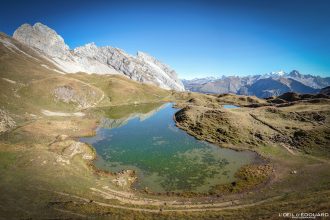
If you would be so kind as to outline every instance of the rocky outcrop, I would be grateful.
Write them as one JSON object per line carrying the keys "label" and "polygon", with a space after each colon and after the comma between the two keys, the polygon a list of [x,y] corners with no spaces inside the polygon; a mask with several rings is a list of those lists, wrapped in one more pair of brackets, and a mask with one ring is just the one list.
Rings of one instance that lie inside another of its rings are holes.
{"label": "rocky outcrop", "polygon": [[94,43],[90,43],[72,50],[65,43],[62,37],[53,30],[39,22],[34,25],[24,24],[15,31],[13,37],[15,39],[34,49],[54,63],[58,68],[65,72],[70,73],[83,72],[101,74],[122,74],[136,81],[155,85],[165,89],[172,89],[180,91],[184,91],[184,86],[178,78],[176,72],[153,57],[142,52],[138,52],[136,56],[132,56],[120,49],[108,46],[102,47],[97,47]]}
{"label": "rocky outcrop", "polygon": [[89,161],[93,160],[95,157],[95,155],[93,151],[87,144],[80,142],[68,139],[68,141],[66,136],[60,135],[62,136],[58,136],[56,140],[51,144],[49,146],[50,151],[57,153],[56,157],[55,162],[60,164],[63,165],[70,165],[72,160],[75,156],[80,155],[82,159]]}
{"label": "rocky outcrop", "polygon": [[62,86],[60,86],[55,88],[53,92],[54,98],[55,96],[55,101],[60,101],[66,103],[72,103],[76,105],[77,105],[77,109],[82,109],[87,108],[91,106],[96,102],[95,97],[97,97],[95,91],[91,90],[85,90],[85,93],[79,94],[75,89],[70,86],[66,85]]}
{"label": "rocky outcrop", "polygon": [[137,180],[137,175],[136,177],[135,171],[131,170],[124,170],[118,173],[117,172],[117,177],[111,181],[117,186],[122,187],[124,187],[129,186]]}
{"label": "rocky outcrop", "polygon": [[7,131],[15,127],[16,125],[15,121],[11,118],[7,111],[0,109],[0,133]]}
{"label": "rocky outcrop", "polygon": [[55,32],[55,31],[40,23],[37,23],[33,26],[28,24],[24,24],[17,29],[13,34],[13,38],[29,46],[39,50],[43,52],[51,57],[65,58],[70,56],[69,46],[65,44],[64,39]]}

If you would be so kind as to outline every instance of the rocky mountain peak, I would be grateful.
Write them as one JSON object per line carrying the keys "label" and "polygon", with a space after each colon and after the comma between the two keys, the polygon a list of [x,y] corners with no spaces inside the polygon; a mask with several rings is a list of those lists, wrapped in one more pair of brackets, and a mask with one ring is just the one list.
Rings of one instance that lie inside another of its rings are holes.
{"label": "rocky mountain peak", "polygon": [[157,61],[156,58],[155,58],[148,54],[144,52],[140,51],[138,51],[137,54],[137,58],[140,58],[138,59],[151,62],[155,62]]}
{"label": "rocky mountain peak", "polygon": [[94,42],[90,42],[92,43],[88,43],[83,46],[78,47],[73,50],[74,54],[75,54],[79,55],[78,54],[82,55],[83,54],[91,56],[93,56],[97,54],[99,49]]}
{"label": "rocky mountain peak", "polygon": [[83,46],[75,48],[74,50],[70,51],[69,46],[65,44],[64,39],[53,30],[45,25],[37,23],[32,26],[28,24],[24,24],[17,29],[14,33],[13,38],[26,45],[37,50],[42,55],[49,58],[58,68],[67,73],[73,73],[80,72],[102,74],[122,74],[134,80],[145,83],[153,84],[162,88],[183,91],[184,87],[182,83],[179,79],[175,71],[155,58],[143,52],[138,52],[136,57],[130,55],[120,49],[109,46],[98,47],[93,43],[89,43]]}
{"label": "rocky mountain peak", "polygon": [[267,74],[263,74],[262,77],[264,78],[271,77],[275,78],[285,76],[286,74],[286,72],[282,70],[278,71],[274,71]]}
{"label": "rocky mountain peak", "polygon": [[24,24],[17,29],[13,34],[13,38],[29,46],[37,49],[43,52],[52,57],[56,57],[63,58],[69,54],[69,46],[65,44],[64,39],[53,30],[47,26],[40,23],[37,23],[32,26],[29,24]]}
{"label": "rocky mountain peak", "polygon": [[298,78],[302,77],[302,76],[299,71],[295,70],[291,71],[288,75],[290,77],[300,77]]}
{"label": "rocky mountain peak", "polygon": [[178,79],[177,74],[176,72],[167,65],[158,60],[152,56],[144,52],[138,51],[137,54],[137,59],[147,64],[155,70],[156,71],[161,72],[163,76],[165,72],[165,75],[175,82],[176,86],[181,89],[178,90],[180,90],[184,89],[184,87],[181,81]]}
{"label": "rocky mountain peak", "polygon": [[93,42],[89,43],[88,43],[83,46],[86,48],[93,49],[97,49],[97,47],[95,43]]}

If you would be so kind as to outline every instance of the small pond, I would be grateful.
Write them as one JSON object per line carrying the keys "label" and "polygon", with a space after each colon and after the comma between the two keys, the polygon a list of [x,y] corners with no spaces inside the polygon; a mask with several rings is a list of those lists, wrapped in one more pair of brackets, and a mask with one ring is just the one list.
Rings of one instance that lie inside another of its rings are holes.
{"label": "small pond", "polygon": [[256,156],[253,152],[247,151],[236,151],[229,149],[219,147],[196,139],[188,134],[184,131],[176,127],[173,117],[175,113],[178,109],[173,108],[171,103],[161,104],[130,106],[125,106],[107,109],[102,112],[103,118],[96,132],[96,137],[81,138],[81,141],[88,143],[94,146],[98,155],[95,164],[98,168],[115,172],[125,169],[132,169],[136,171],[139,180],[132,186],[140,190],[146,187],[151,191],[156,192],[182,192],[186,191],[203,192],[208,192],[213,185],[229,183],[235,180],[234,174],[241,166],[252,163],[256,160]]}
{"label": "small pond", "polygon": [[227,104],[222,106],[224,107],[223,108],[229,109],[233,109],[240,108],[239,106]]}

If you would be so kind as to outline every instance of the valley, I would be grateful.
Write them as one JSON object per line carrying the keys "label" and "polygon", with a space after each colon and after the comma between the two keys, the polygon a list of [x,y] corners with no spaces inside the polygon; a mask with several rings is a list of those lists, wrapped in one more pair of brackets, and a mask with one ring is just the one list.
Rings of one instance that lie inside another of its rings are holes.
{"label": "valley", "polygon": [[[184,193],[156,194],[133,190],[129,184],[115,184],[119,181],[123,183],[131,183],[133,176],[128,172],[110,173],[95,168],[89,161],[96,156],[96,150],[76,140],[82,136],[94,136],[99,116],[105,115],[119,118],[137,112],[140,117],[151,112],[153,108],[162,105],[155,103],[151,107],[136,105],[135,109],[123,107],[106,109],[111,113],[102,112],[104,108],[98,109],[84,110],[85,117],[41,116],[37,120],[25,122],[21,127],[1,135],[1,187],[6,190],[1,199],[1,212],[9,217],[22,218],[28,216],[34,218],[46,218],[50,216],[78,218],[86,216],[131,218],[144,219],[180,217],[181,218],[201,218],[206,216],[217,219],[221,217],[234,218],[248,217],[252,219],[254,215],[277,218],[275,212],[281,211],[283,204],[291,210],[299,210],[307,203],[311,206],[311,210],[326,211],[328,207],[329,189],[329,160],[324,151],[329,149],[298,148],[285,143],[280,143],[270,138],[287,129],[274,124],[270,119],[262,118],[264,107],[253,109],[242,107],[238,109],[220,108],[221,102],[210,102],[214,97],[204,95],[183,93],[172,96],[182,108],[176,115],[177,125],[199,139],[206,140],[224,147],[253,150],[264,157],[269,163],[245,167],[237,173],[238,177],[235,184],[219,185],[207,194]],[[258,120],[248,119],[244,126],[255,123],[249,130],[252,134],[241,133],[236,137],[230,135],[237,124],[226,119],[232,115],[252,113],[265,124],[273,124],[273,129]],[[204,112],[214,108],[214,104],[222,112],[224,123],[221,127],[228,130],[228,134],[219,136],[226,139],[216,139],[219,129],[212,130],[211,123],[215,114]],[[282,111],[298,112],[302,105],[308,106],[308,104],[301,103],[293,106],[278,108]],[[314,110],[319,109],[322,115],[328,114],[325,108],[330,104],[326,102],[309,108]],[[203,117],[198,116],[199,120],[208,120],[191,123],[190,118],[182,120],[186,115],[204,113]],[[204,101],[202,105],[192,104],[189,100],[195,96]],[[201,131],[196,131],[192,125],[196,123],[201,124]],[[234,103],[241,106],[249,104],[244,100]],[[309,122],[301,122],[307,126],[299,128],[308,130]],[[123,121],[116,121],[115,125],[121,125]],[[262,130],[269,134],[257,134]],[[221,101],[227,103],[228,96]],[[17,202],[15,196],[23,198]],[[313,151],[306,154],[305,150]],[[254,207],[259,207],[257,213]]]}
{"label": "valley", "polygon": [[[41,53],[1,33],[0,56],[0,114],[1,118],[0,137],[0,218],[7,219],[91,218],[150,219],[276,219],[281,212],[328,212],[330,205],[329,140],[330,100],[328,95],[299,95],[295,93],[286,93],[280,96],[264,99],[253,96],[230,94],[209,94],[161,88],[154,83],[140,81],[122,74],[88,74],[83,72],[63,74],[61,69]],[[226,173],[222,168],[227,164],[236,164]],[[156,179],[161,179],[160,184],[152,183]],[[110,143],[118,146],[109,150]],[[144,147],[136,150],[137,143]],[[165,140],[158,138],[160,134],[165,136]],[[227,176],[226,181],[222,181],[222,176]],[[167,149],[159,149],[163,144]]]}

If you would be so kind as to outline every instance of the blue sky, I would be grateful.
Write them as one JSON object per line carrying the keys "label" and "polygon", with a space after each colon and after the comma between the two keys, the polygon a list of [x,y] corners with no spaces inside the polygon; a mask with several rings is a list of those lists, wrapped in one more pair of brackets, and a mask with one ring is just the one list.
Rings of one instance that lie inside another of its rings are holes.
{"label": "blue sky", "polygon": [[190,78],[208,76],[257,74],[280,70],[290,71],[296,69],[303,73],[330,76],[330,1],[322,0],[258,0],[188,1],[149,1],[145,0],[137,1],[85,1],[71,0],[44,1],[32,0],[28,1],[0,0],[0,31],[11,35],[17,27],[24,23],[30,23],[41,22],[54,29],[63,37],[68,45],[72,48],[94,41],[98,46],[109,45],[123,49],[133,55],[139,50],[150,54],[174,68],[179,74],[180,78]]}

